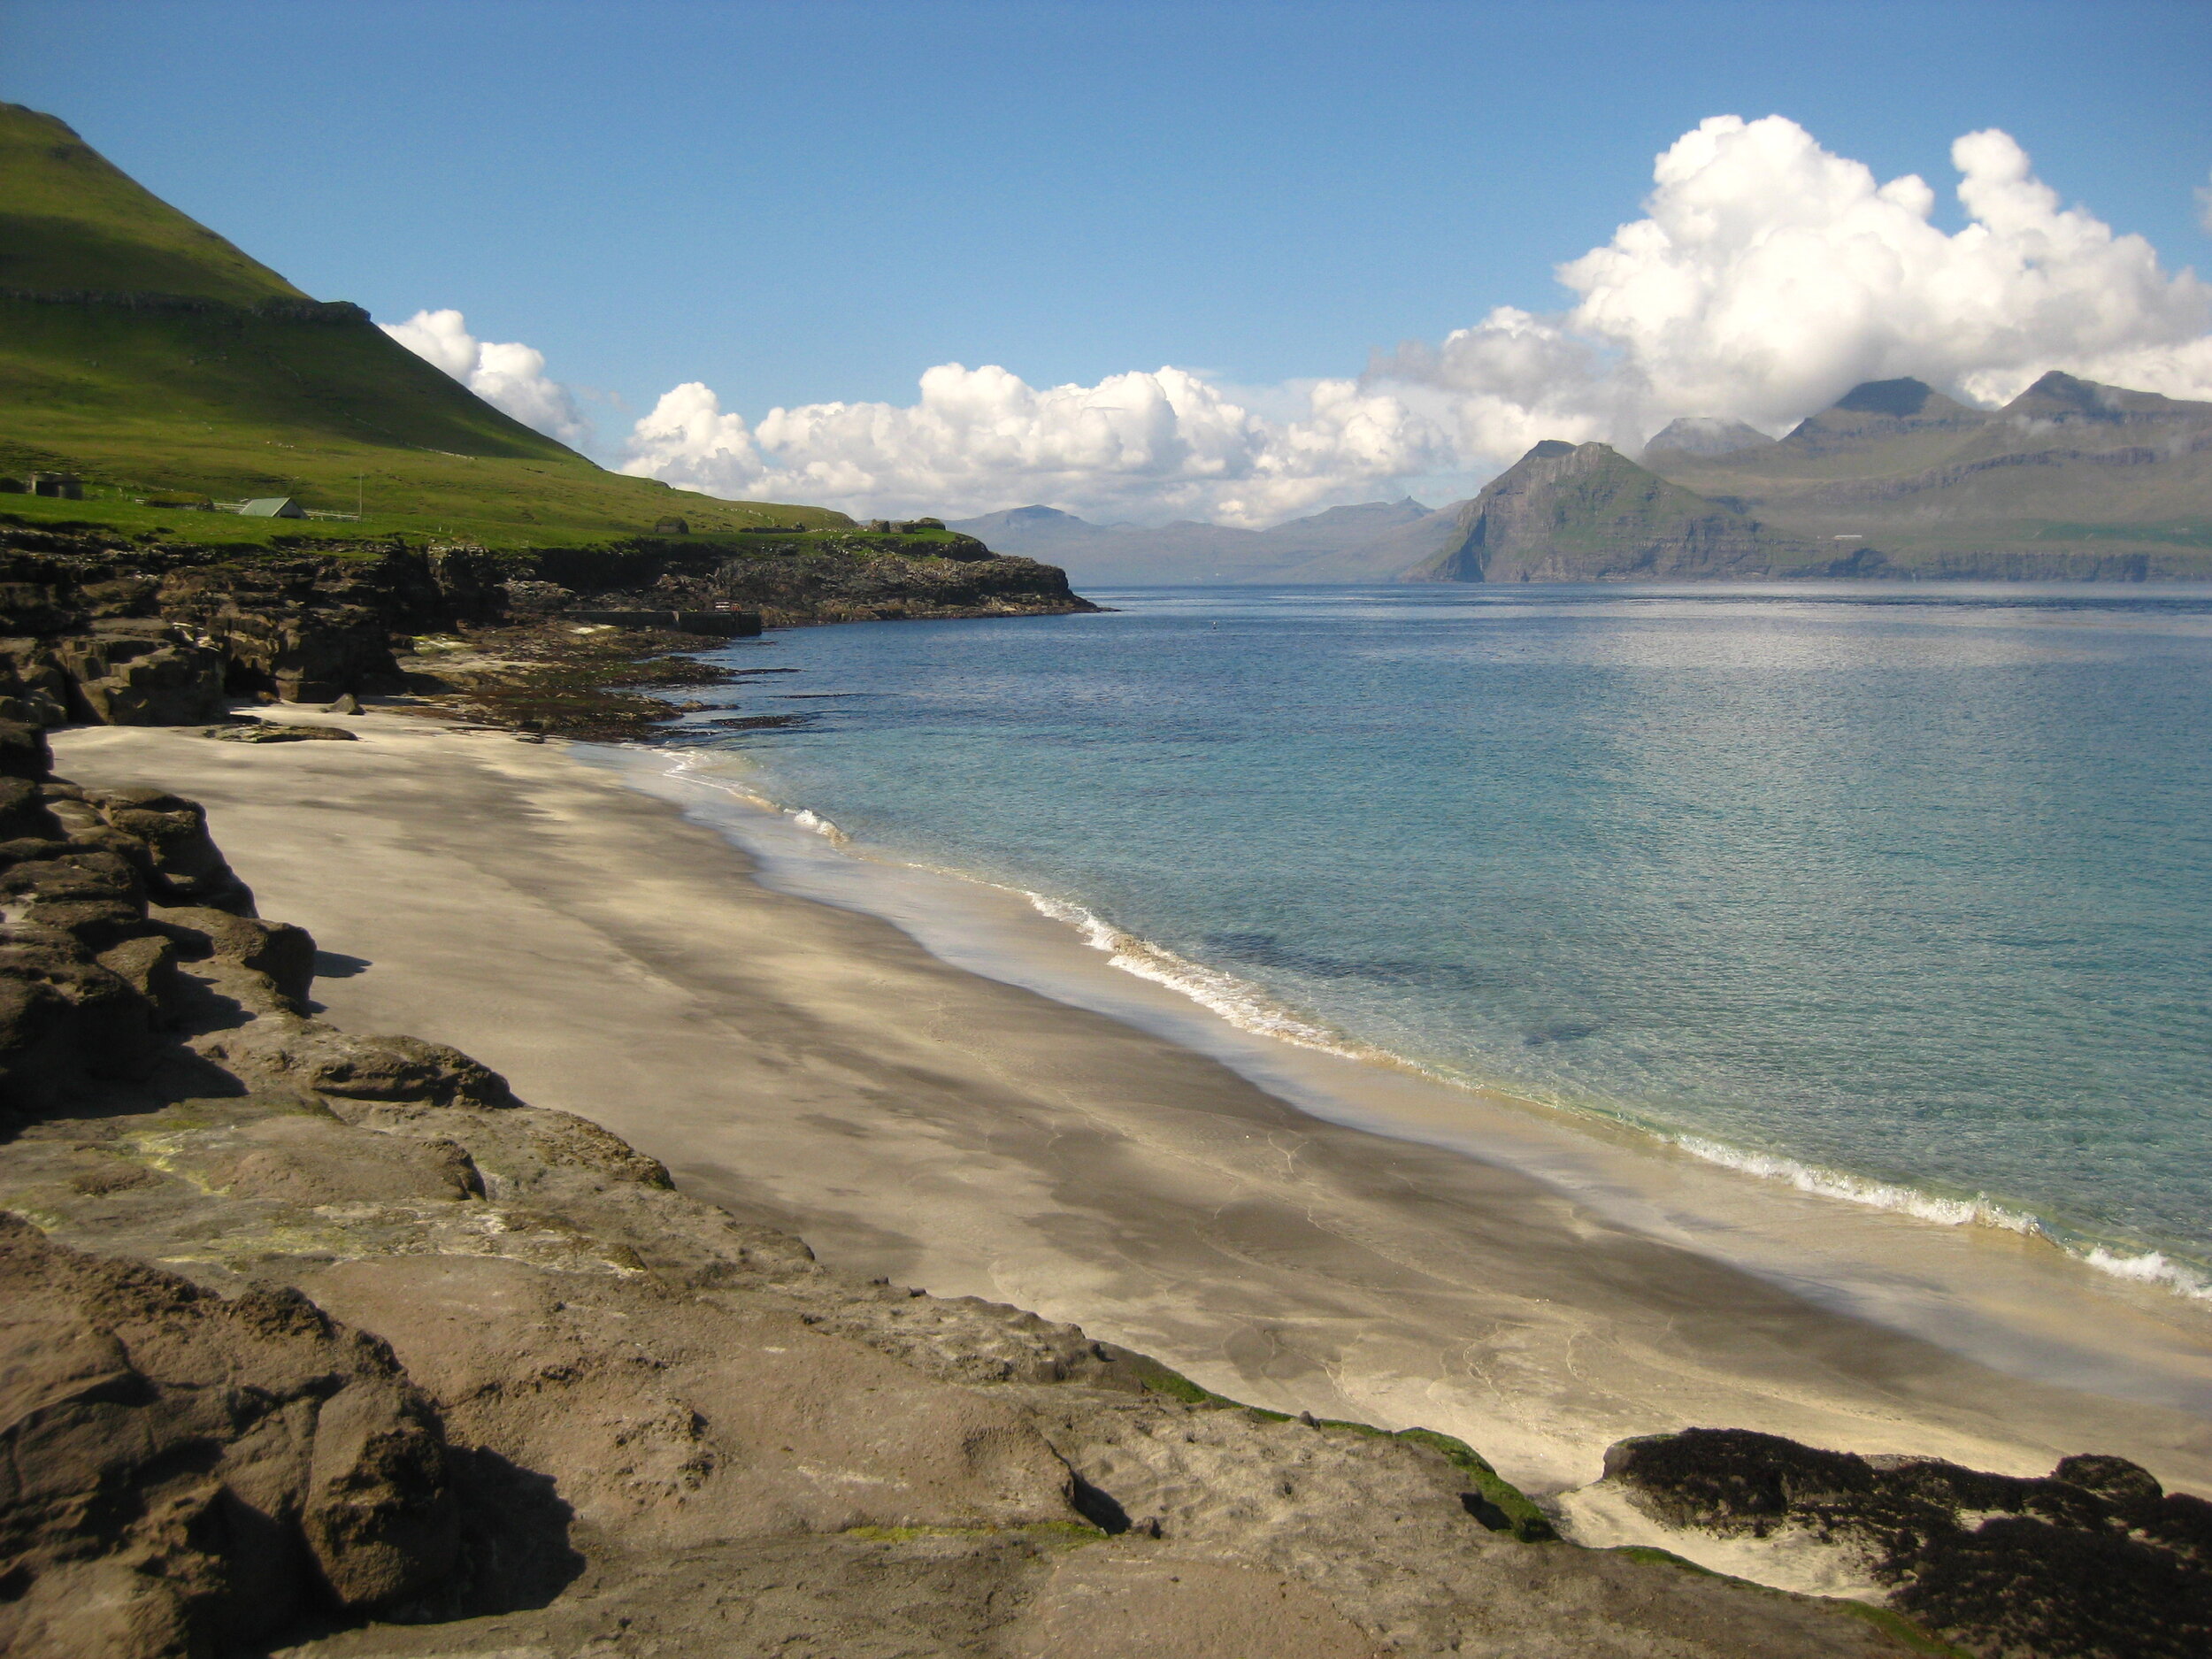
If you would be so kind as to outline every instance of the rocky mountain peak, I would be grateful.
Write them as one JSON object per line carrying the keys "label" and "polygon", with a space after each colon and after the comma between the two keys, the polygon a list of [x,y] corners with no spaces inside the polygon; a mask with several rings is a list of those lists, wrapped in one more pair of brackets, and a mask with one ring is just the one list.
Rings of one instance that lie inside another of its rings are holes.
{"label": "rocky mountain peak", "polygon": [[1895,416],[1901,418],[1923,415],[1931,401],[1940,396],[1924,382],[1909,376],[1885,380],[1863,382],[1854,388],[1831,407],[1836,410]]}
{"label": "rocky mountain peak", "polygon": [[1835,442],[1922,431],[1980,426],[1991,418],[1986,412],[1963,404],[1914,378],[1860,383],[1827,409],[1804,419],[1780,442],[1816,454],[1827,452]]}
{"label": "rocky mountain peak", "polygon": [[1647,458],[1656,456],[1702,459],[1734,454],[1742,450],[1769,447],[1776,441],[1741,420],[1716,417],[1681,417],[1671,421],[1647,442],[1644,453]]}
{"label": "rocky mountain peak", "polygon": [[2156,394],[2109,386],[2055,370],[2047,373],[2000,411],[2001,417],[2051,420],[2068,419],[2122,420],[2132,418],[2174,416],[2193,419],[2212,418],[2212,403],[2178,400]]}

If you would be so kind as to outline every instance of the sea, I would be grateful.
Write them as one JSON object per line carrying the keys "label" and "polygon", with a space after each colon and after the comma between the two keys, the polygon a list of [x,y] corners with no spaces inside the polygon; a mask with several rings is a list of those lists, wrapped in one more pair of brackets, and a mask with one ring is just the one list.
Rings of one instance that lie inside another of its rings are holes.
{"label": "sea", "polygon": [[708,693],[652,762],[743,799],[759,851],[802,833],[823,857],[937,872],[1022,898],[1076,943],[1254,1037],[1396,1071],[1836,1203],[2037,1238],[2092,1269],[2212,1307],[2212,588],[1860,584],[1138,588],[1093,592],[1104,615],[843,626],[781,632],[709,654],[741,677]]}

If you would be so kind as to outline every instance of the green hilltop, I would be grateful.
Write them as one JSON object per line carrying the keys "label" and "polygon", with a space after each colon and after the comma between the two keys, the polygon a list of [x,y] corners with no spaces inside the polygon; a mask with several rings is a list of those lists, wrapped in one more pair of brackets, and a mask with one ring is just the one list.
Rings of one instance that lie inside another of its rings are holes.
{"label": "green hilltop", "polygon": [[826,509],[716,500],[613,472],[508,417],[384,334],[357,305],[320,303],[130,180],[52,116],[0,103],[0,475],[58,470],[85,480],[84,501],[0,495],[0,516],[32,525],[91,522],[127,533],[188,534],[197,541],[263,542],[300,535],[300,522],[180,511],[177,502],[290,495],[311,510],[365,512],[359,522],[316,522],[318,539],[388,539],[396,533],[473,541],[495,549],[605,544],[648,534],[672,517],[703,538],[764,525],[833,528],[851,521]]}

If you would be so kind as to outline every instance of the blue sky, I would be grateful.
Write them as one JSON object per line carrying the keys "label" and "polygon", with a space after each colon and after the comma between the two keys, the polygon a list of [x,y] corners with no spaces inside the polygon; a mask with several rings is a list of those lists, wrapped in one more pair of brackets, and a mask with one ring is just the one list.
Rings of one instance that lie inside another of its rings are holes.
{"label": "blue sky", "polygon": [[[383,321],[457,307],[475,339],[527,342],[596,424],[603,454],[672,386],[702,381],[729,413],[846,399],[910,405],[932,365],[1002,365],[1033,388],[1179,365],[1233,390],[1357,375],[1403,341],[1438,342],[1503,304],[1551,315],[1572,303],[1553,268],[1606,242],[1653,189],[1653,159],[1707,117],[1786,115],[1830,154],[1933,186],[1937,227],[1961,227],[1949,146],[1963,133],[2001,127],[2062,200],[2154,243],[2168,273],[2208,260],[2199,192],[2212,165],[2212,4],[266,4],[0,0],[0,96],[58,113],[127,172],[319,296],[358,300]],[[1290,392],[1251,389],[1240,405],[1271,419]]]}

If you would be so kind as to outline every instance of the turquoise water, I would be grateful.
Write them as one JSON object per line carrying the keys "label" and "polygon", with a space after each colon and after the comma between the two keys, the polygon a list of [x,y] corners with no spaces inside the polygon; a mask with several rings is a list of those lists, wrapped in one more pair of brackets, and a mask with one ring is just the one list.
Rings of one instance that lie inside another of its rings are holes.
{"label": "turquoise water", "polygon": [[2212,1272],[2212,592],[2188,589],[1845,587],[1174,589],[1100,593],[1112,616],[845,626],[780,634],[722,654],[739,667],[789,669],[715,694],[744,715],[802,715],[802,726],[689,738],[745,749],[764,796],[826,818],[863,849],[1020,887],[1151,946],[1136,956],[1247,1022],[1391,1053],[1452,1077],[1640,1125],[1716,1159],[1937,1217],[2040,1227],[2107,1266],[2193,1287]]}

